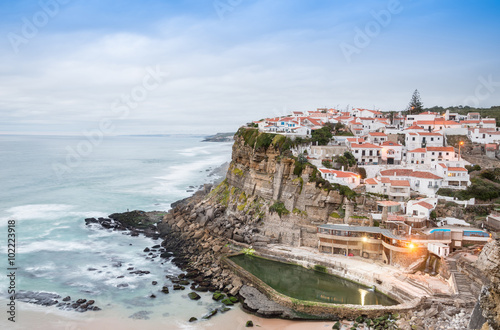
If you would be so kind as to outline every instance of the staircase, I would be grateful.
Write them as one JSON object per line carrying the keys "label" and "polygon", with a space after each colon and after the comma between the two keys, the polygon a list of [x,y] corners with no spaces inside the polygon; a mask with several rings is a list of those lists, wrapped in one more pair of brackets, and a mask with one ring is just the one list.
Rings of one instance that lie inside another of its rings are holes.
{"label": "staircase", "polygon": [[458,293],[461,297],[475,299],[474,295],[471,291],[471,283],[468,277],[460,272],[457,268],[455,259],[448,258],[447,261],[450,273],[454,275],[456,284],[457,285]]}

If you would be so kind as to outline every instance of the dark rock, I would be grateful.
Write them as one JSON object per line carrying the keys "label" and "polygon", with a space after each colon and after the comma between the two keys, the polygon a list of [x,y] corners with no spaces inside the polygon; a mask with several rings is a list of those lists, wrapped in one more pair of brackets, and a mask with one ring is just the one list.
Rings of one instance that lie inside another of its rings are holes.
{"label": "dark rock", "polygon": [[94,218],[86,218],[85,221],[86,225],[88,225],[92,223],[98,223],[98,220]]}
{"label": "dark rock", "polygon": [[122,283],[117,285],[118,288],[127,287],[130,285],[126,283]]}
{"label": "dark rock", "polygon": [[221,300],[222,303],[227,306],[231,306],[235,304],[228,298]]}
{"label": "dark rock", "polygon": [[188,297],[192,300],[199,300],[201,297],[195,292],[190,292],[188,295]]}
{"label": "dark rock", "polygon": [[255,288],[245,285],[243,285],[239,292],[239,296],[242,298],[241,301],[245,309],[264,317],[281,317],[286,318],[294,314],[291,310],[274,302],[270,300],[262,293]]}
{"label": "dark rock", "polygon": [[160,245],[155,245],[151,248],[156,249],[157,249],[161,247]]}
{"label": "dark rock", "polygon": [[198,320],[196,317],[191,317],[189,320],[189,322],[194,322]]}
{"label": "dark rock", "polygon": [[208,292],[209,288],[205,286],[198,286],[193,289],[194,290],[200,292]]}
{"label": "dark rock", "polygon": [[152,281],[152,285],[157,285],[158,282],[156,281]]}
{"label": "dark rock", "polygon": [[214,309],[204,316],[203,315],[203,319],[209,319],[215,315],[216,313],[217,315],[218,310],[216,309]]}
{"label": "dark rock", "polygon": [[152,294],[151,293],[150,298],[156,298],[156,295]]}
{"label": "dark rock", "polygon": [[119,275],[121,276],[115,277],[118,278],[124,278],[124,275]]}
{"label": "dark rock", "polygon": [[232,309],[227,307],[223,307],[218,310],[222,313],[224,313],[228,311]]}
{"label": "dark rock", "polygon": [[90,271],[94,271],[98,269],[94,268],[89,268],[86,270]]}
{"label": "dark rock", "polygon": [[250,321],[247,321],[245,326],[248,327],[253,327],[254,326],[253,321],[249,320]]}
{"label": "dark rock", "polygon": [[178,283],[178,284],[187,286],[188,284],[189,286],[190,282],[186,280],[180,280]]}
{"label": "dark rock", "polygon": [[147,246],[143,251],[144,252],[150,252],[150,250]]}
{"label": "dark rock", "polygon": [[88,300],[84,299],[79,299],[75,302],[78,304],[82,304],[86,302]]}
{"label": "dark rock", "polygon": [[68,296],[62,299],[62,301],[66,301],[64,302],[69,301],[71,300],[70,296]]}
{"label": "dark rock", "polygon": [[173,290],[184,290],[185,288],[184,286],[176,284],[173,285]]}
{"label": "dark rock", "polygon": [[161,292],[165,293],[166,294],[170,293],[169,292],[169,290],[167,286],[163,286]]}
{"label": "dark rock", "polygon": [[221,293],[218,291],[217,291],[212,295],[212,299],[218,301],[222,299],[224,299],[225,295]]}
{"label": "dark rock", "polygon": [[131,267],[127,268],[127,271],[130,271],[134,269],[134,267]]}

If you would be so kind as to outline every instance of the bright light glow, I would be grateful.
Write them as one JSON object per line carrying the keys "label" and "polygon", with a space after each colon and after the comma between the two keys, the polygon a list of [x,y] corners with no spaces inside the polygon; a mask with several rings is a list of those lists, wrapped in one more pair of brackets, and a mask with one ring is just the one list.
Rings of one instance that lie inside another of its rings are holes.
{"label": "bright light glow", "polygon": [[462,141],[460,141],[460,145],[464,145],[464,142]]}
{"label": "bright light glow", "polygon": [[412,243],[410,243],[409,246],[410,249],[414,249],[415,247],[416,246]]}
{"label": "bright light glow", "polygon": [[367,242],[367,237],[363,237],[363,242]]}
{"label": "bright light glow", "polygon": [[360,293],[361,299],[361,305],[363,305],[364,307],[365,303],[365,297],[368,292],[364,290],[360,289],[358,289]]}

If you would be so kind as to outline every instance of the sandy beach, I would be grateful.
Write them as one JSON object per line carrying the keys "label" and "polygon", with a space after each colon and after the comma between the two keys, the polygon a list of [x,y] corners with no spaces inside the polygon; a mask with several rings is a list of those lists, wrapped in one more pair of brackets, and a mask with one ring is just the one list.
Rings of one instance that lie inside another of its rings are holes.
{"label": "sandy beach", "polygon": [[[63,311],[53,307],[46,307],[23,303],[18,303],[18,307],[15,324],[3,318],[0,322],[0,329],[33,329],[36,324],[36,329],[45,330],[84,330],[107,329],[119,329],[126,330],[139,329],[143,330],[164,329],[215,329],[225,330],[246,329],[245,325],[248,320],[252,320],[256,328],[275,330],[290,330],[309,329],[313,330],[330,329],[335,322],[311,321],[293,321],[277,319],[265,319],[246,313],[238,306],[234,307],[232,311],[215,316],[211,319],[192,323],[180,319],[174,321],[170,318],[164,320],[154,317],[148,320],[132,320],[125,315],[119,316],[113,311],[104,311],[82,313],[67,311]],[[7,300],[2,299],[0,303],[4,304]],[[169,306],[165,306],[166,311]]]}

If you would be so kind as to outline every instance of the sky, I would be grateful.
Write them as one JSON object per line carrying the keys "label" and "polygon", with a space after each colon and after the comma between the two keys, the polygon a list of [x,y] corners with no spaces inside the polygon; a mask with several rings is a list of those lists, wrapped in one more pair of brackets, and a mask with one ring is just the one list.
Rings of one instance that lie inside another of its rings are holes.
{"label": "sky", "polygon": [[394,0],[386,1],[316,0],[159,0],[125,1],[71,0],[11,1],[1,0],[0,8],[0,134],[65,134],[78,135],[98,131],[110,134],[204,134],[235,131],[241,124],[266,117],[280,116],[298,110],[311,110],[320,107],[346,108],[353,107],[386,110],[405,110],[414,90],[418,89],[425,107],[461,105],[488,107],[500,104],[500,2],[467,0]]}

